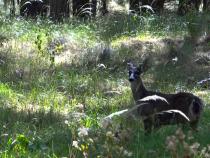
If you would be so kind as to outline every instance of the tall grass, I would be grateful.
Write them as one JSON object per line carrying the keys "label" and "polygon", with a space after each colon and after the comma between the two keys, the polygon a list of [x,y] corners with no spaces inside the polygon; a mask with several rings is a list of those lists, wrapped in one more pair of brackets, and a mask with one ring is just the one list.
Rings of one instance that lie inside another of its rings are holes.
{"label": "tall grass", "polygon": [[[132,59],[139,61],[140,54],[135,55],[130,48],[121,47],[121,42],[130,38],[141,39],[179,37],[187,34],[187,18],[180,18],[172,14],[159,17],[154,15],[143,17],[121,13],[116,13],[99,19],[88,21],[84,21],[70,20],[63,23],[55,23],[49,20],[39,20],[10,19],[0,18],[0,29],[1,35],[0,59],[4,62],[0,64],[0,101],[1,105],[0,110],[0,136],[2,140],[0,145],[3,147],[0,150],[1,157],[83,157],[87,156],[92,157],[149,157],[153,155],[156,157],[170,157],[170,152],[165,147],[164,143],[167,136],[173,134],[178,126],[171,126],[162,128],[150,136],[145,136],[143,130],[142,124],[138,122],[130,124],[123,124],[123,127],[118,127],[119,123],[105,130],[100,127],[100,119],[111,113],[134,105],[127,79],[126,61]],[[185,90],[197,92],[201,90],[186,88],[186,83],[183,79],[187,75],[179,68],[175,70],[173,65],[162,70],[158,67],[152,69],[145,74],[144,78],[145,82],[150,78],[153,82],[151,88],[158,88],[158,90],[165,92],[175,92],[183,86]],[[199,142],[202,147],[209,144],[208,129],[209,129],[208,118],[209,111],[207,109],[201,121],[199,133],[193,133],[195,140]],[[107,46],[117,46],[110,50],[110,57],[106,60],[100,59],[100,55]],[[123,131],[119,140],[114,135],[116,131]],[[209,94],[207,93],[201,95],[205,100],[209,101]],[[63,55],[65,60],[60,62],[59,60]],[[86,128],[90,128],[86,136]],[[65,56],[68,52],[71,56]],[[73,145],[73,141],[79,143]],[[100,67],[100,64],[104,64],[104,66]],[[186,127],[183,132],[187,132]],[[55,62],[52,61],[54,56]]]}

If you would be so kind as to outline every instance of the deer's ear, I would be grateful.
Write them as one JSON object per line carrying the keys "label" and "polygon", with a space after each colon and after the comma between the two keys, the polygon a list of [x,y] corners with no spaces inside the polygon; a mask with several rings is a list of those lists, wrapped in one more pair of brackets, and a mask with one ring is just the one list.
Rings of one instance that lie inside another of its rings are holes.
{"label": "deer's ear", "polygon": [[144,60],[142,64],[141,63],[139,67],[141,70],[141,72],[146,72],[151,66],[151,59],[152,58],[148,57],[145,59]]}
{"label": "deer's ear", "polygon": [[144,69],[143,64],[139,64],[138,68],[137,68],[140,74],[144,72]]}
{"label": "deer's ear", "polygon": [[128,70],[134,66],[133,63],[129,62],[127,64],[127,68]]}

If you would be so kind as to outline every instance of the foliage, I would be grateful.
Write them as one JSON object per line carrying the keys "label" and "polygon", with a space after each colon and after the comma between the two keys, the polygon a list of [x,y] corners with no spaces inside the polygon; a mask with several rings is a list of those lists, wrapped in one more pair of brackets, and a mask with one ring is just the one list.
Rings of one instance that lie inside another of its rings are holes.
{"label": "foliage", "polygon": [[[150,87],[164,92],[189,91],[200,95],[208,104],[209,100],[209,92],[203,91],[193,84],[189,86],[186,78],[191,74],[197,79],[202,77],[207,71],[196,69],[190,65],[180,65],[176,63],[165,63],[160,61],[166,60],[165,50],[158,43],[159,38],[179,38],[189,34],[187,24],[190,19],[183,17],[178,17],[173,14],[160,16],[140,16],[115,13],[116,14],[90,21],[68,20],[62,23],[56,23],[46,19],[29,20],[19,19],[8,19],[0,16],[0,31],[2,36],[0,43],[0,105],[0,135],[1,139],[0,146],[0,153],[2,157],[102,157],[152,157],[168,157],[173,155],[173,150],[182,152],[181,146],[171,150],[166,149],[164,144],[166,137],[173,134],[178,126],[170,126],[162,128],[148,136],[144,135],[142,124],[139,120],[128,124],[117,118],[114,125],[106,128],[100,125],[101,118],[113,112],[132,106],[133,102],[127,77],[126,62],[132,59],[138,63],[142,55],[141,46],[148,52],[152,52],[154,56],[158,56],[154,63],[159,62],[143,76],[147,85],[151,85]],[[198,142],[200,146],[198,156],[202,156],[202,148],[208,155],[209,133],[209,109],[206,109],[201,121],[199,132],[192,132],[194,142]],[[157,47],[153,47],[151,40],[157,40]],[[184,133],[189,127],[183,127]],[[193,142],[187,142],[190,147]],[[130,41],[131,37],[135,42]]]}
{"label": "foliage", "polygon": [[167,137],[166,142],[166,148],[170,151],[171,155],[171,157],[175,158],[178,157],[203,157],[207,158],[210,157],[209,152],[210,152],[210,148],[209,145],[206,147],[200,148],[200,143],[196,142],[193,141],[194,138],[192,134],[192,131],[189,131],[187,136],[185,135],[181,129],[178,129],[175,134],[176,135],[169,136]]}

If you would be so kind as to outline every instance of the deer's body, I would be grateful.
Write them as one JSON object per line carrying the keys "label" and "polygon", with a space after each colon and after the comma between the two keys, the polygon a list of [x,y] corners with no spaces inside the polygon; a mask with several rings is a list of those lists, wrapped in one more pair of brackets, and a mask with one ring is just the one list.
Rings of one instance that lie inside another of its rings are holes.
{"label": "deer's body", "polygon": [[144,120],[143,119],[146,132],[151,132],[152,126],[157,127],[161,126],[162,125],[182,123],[187,123],[186,119],[183,119],[182,116],[172,112],[168,113],[163,111],[172,110],[178,110],[182,112],[189,118],[189,122],[192,128],[196,128],[203,110],[203,105],[202,100],[198,97],[190,93],[182,92],[181,92],[174,94],[166,94],[158,92],[152,91],[147,90],[144,85],[140,76],[141,72],[137,72],[141,70],[131,65],[130,69],[129,70],[129,80],[131,84],[131,88],[134,100],[135,100],[137,106],[133,109],[137,109],[137,115],[146,116]]}
{"label": "deer's body", "polygon": [[[192,122],[198,119],[199,119],[200,115],[201,112],[203,107],[201,99],[191,93],[181,92],[174,94],[166,94],[158,92],[153,91],[149,91],[145,88],[143,83],[141,82],[143,81],[136,81],[140,83],[140,84],[141,85],[137,86],[132,85],[134,83],[131,83],[131,86],[133,96],[137,105],[143,102],[146,102],[142,99],[149,96],[154,96],[156,95],[165,98],[168,103],[168,104],[165,105],[162,101],[158,99],[154,101],[155,100],[148,100],[152,105],[156,105],[157,106],[153,108],[155,108],[157,112],[162,111],[174,109],[179,110],[186,114]],[[138,79],[141,80],[141,79],[142,78]]]}

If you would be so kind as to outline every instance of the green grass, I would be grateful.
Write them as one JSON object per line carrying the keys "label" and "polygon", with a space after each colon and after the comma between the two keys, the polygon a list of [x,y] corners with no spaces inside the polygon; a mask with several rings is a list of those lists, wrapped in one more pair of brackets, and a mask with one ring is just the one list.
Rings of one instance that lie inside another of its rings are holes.
{"label": "green grass", "polygon": [[[129,16],[123,13],[116,14],[91,21],[82,21],[72,20],[61,23],[54,23],[48,20],[40,20],[36,21],[30,20],[5,19],[5,17],[0,17],[0,32],[2,47],[0,47],[0,59],[5,62],[0,67],[0,157],[83,157],[86,153],[91,157],[112,157],[126,157],[125,150],[133,152],[132,157],[136,158],[143,157],[170,157],[170,152],[166,149],[165,144],[166,137],[175,133],[177,126],[172,126],[161,128],[156,132],[149,136],[145,136],[143,130],[142,123],[136,122],[129,125],[124,125],[125,131],[124,131],[129,138],[121,141],[115,141],[113,136],[108,136],[108,132],[114,133],[117,127],[111,127],[106,130],[100,127],[100,119],[113,112],[124,109],[134,105],[127,77],[126,62],[131,59],[139,63],[141,54],[133,53],[133,49],[121,47],[121,43],[125,42],[131,38],[140,40],[161,39],[183,37],[188,34],[186,25],[187,21],[187,17],[178,17],[172,14],[160,16],[149,16],[145,17]],[[145,73],[143,77],[147,86],[152,89],[164,92],[175,92],[179,90],[186,90],[197,94],[203,98],[208,108],[209,92],[203,93],[198,87],[192,89],[193,85],[187,85],[186,79],[192,73],[196,79],[200,78],[198,71],[193,73],[189,69],[185,69],[186,65],[182,67],[171,65],[165,67],[162,63]],[[193,142],[199,142],[201,145],[200,149],[210,143],[208,131],[210,127],[209,120],[209,110],[205,110],[200,124],[200,128],[199,132],[193,132],[194,139]],[[56,52],[55,61],[69,52],[74,55],[67,57],[67,62],[53,62],[51,52],[49,51],[50,43],[59,39],[63,37],[66,41],[65,46],[59,43],[54,45],[52,49]],[[109,43],[114,49],[109,60],[98,59],[103,49]],[[84,137],[78,136],[78,130],[81,126],[90,128],[89,135]],[[78,141],[80,146],[76,148],[72,147],[72,141]],[[75,112],[86,116],[79,118],[72,117]],[[97,65],[104,62],[106,69],[100,69]],[[117,91],[117,94],[107,94],[108,91]],[[17,71],[23,71],[23,78]],[[187,133],[189,129],[186,127],[183,132]],[[94,48],[101,44],[103,47]],[[158,47],[157,52],[161,51]],[[126,131],[129,126],[130,130]]]}

